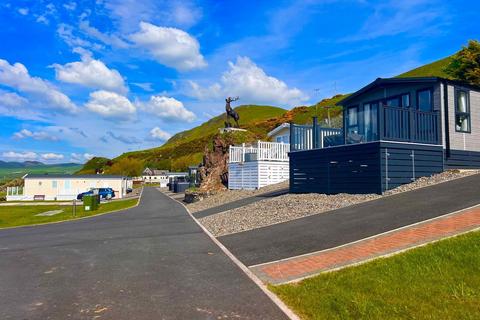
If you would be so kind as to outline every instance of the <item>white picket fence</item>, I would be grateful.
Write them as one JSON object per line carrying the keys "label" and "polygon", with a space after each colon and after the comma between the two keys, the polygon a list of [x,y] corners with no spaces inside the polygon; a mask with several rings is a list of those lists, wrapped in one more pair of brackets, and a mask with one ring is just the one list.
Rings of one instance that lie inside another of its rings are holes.
{"label": "white picket fence", "polygon": [[245,155],[249,154],[252,159],[259,161],[280,161],[287,162],[289,161],[288,154],[290,151],[290,144],[271,142],[258,141],[252,146],[246,146],[244,143],[240,146],[230,146],[229,151],[229,163],[243,163],[246,159]]}

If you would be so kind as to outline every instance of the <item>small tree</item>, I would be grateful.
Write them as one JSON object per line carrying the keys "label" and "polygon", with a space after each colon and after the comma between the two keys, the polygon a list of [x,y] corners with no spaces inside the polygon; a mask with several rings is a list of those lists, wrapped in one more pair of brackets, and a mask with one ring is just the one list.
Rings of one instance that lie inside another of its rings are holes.
{"label": "small tree", "polygon": [[463,49],[453,56],[452,60],[449,64],[445,69],[445,72],[455,78],[469,83],[475,85],[480,85],[480,42],[476,40],[469,40],[468,46],[461,48]]}

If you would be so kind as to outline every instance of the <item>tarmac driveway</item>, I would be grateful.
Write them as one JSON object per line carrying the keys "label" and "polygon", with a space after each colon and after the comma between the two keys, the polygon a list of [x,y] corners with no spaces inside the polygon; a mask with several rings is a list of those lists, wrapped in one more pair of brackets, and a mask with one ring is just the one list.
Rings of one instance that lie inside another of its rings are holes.
{"label": "tarmac driveway", "polygon": [[276,306],[202,231],[190,217],[181,205],[170,199],[153,188],[146,188],[139,206],[129,210],[81,220],[41,226],[0,230],[0,319],[216,319],[220,318],[261,319],[285,319],[285,315]]}

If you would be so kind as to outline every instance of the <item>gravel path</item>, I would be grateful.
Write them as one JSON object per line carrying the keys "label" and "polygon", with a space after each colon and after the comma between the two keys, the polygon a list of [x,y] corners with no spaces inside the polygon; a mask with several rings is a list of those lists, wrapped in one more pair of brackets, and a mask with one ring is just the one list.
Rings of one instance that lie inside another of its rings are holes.
{"label": "gravel path", "polygon": [[205,199],[201,201],[195,203],[187,204],[188,209],[193,213],[218,206],[241,199],[242,199],[276,191],[283,189],[288,189],[289,185],[288,179],[287,181],[280,183],[272,185],[267,186],[257,190],[229,190],[220,192]]}
{"label": "gravel path", "polygon": [[363,202],[380,198],[386,196],[413,190],[424,187],[478,173],[480,173],[480,169],[470,171],[448,171],[429,177],[420,178],[411,184],[401,186],[395,189],[388,191],[384,195],[372,194],[361,195],[357,194],[338,194],[334,195],[316,194],[288,194],[259,201],[243,207],[231,210],[199,219],[202,224],[211,232],[216,236],[220,236],[258,228],[274,224],[288,221],[319,213],[325,212]]}

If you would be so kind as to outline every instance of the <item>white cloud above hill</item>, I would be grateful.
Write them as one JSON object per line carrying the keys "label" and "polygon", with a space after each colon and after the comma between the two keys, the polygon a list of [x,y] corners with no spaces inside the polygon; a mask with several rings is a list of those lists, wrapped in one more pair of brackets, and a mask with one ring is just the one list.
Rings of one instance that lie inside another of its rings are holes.
{"label": "white cloud above hill", "polygon": [[240,96],[245,103],[292,105],[300,104],[309,98],[300,90],[296,88],[291,88],[283,81],[272,76],[267,75],[266,72],[247,57],[237,57],[236,62],[228,61],[228,69],[222,75],[220,79],[220,83],[215,83],[207,87],[203,87],[194,81],[187,81],[188,86],[187,91],[190,96],[203,100],[216,99],[227,96]]}
{"label": "white cloud above hill", "polygon": [[90,100],[84,105],[87,109],[100,115],[105,118],[117,119],[124,120],[131,119],[135,115],[136,111],[135,105],[130,102],[126,97],[114,92],[107,91],[103,90],[101,90],[90,93]]}
{"label": "white cloud above hill", "polygon": [[150,56],[163,65],[174,68],[180,71],[187,71],[205,67],[207,64],[200,52],[200,44],[193,36],[182,30],[175,28],[158,26],[142,21],[140,24],[140,30],[130,35],[130,39],[134,42],[136,46],[146,51]]}
{"label": "white cloud above hill", "polygon": [[145,102],[138,101],[137,104],[139,108],[164,120],[175,121],[183,121],[190,122],[194,121],[196,117],[194,113],[185,108],[182,102],[170,97],[155,95],[151,96],[149,100]]}

